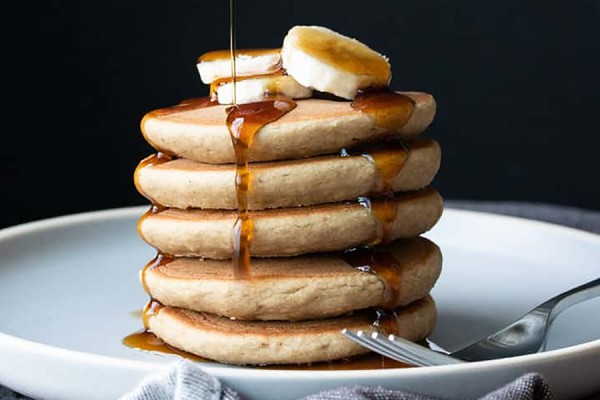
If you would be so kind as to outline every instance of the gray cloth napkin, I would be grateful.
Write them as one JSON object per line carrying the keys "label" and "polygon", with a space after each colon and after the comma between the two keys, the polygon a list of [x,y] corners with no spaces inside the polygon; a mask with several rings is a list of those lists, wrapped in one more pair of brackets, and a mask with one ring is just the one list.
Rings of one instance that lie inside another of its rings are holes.
{"label": "gray cloth napkin", "polygon": [[[124,396],[119,400],[245,400],[238,393],[206,373],[196,364],[186,360],[182,360],[173,364],[170,368],[148,377],[136,388],[130,393]],[[430,397],[406,391],[391,390],[380,387],[358,386],[342,387],[337,389],[315,393],[298,400],[444,400],[441,398]],[[536,373],[528,373],[502,387],[483,396],[478,400],[554,400],[553,394],[542,376]]]}

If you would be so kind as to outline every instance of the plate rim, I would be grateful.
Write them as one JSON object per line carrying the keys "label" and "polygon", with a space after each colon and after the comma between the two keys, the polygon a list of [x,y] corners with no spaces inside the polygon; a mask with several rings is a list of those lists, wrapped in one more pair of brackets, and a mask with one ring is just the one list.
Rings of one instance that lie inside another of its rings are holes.
{"label": "plate rim", "polygon": [[[383,378],[400,375],[409,377],[475,369],[479,370],[498,367],[513,367],[533,362],[548,361],[579,354],[589,354],[590,350],[600,353],[600,338],[591,341],[548,351],[502,359],[480,361],[454,365],[433,366],[413,368],[396,368],[373,370],[366,369],[344,370],[274,370],[231,365],[225,366],[214,362],[196,363],[206,372],[223,377],[240,377],[257,378],[264,377],[267,370],[269,377],[284,377],[288,379],[314,379],[316,374],[322,380],[355,377],[358,370],[363,378]],[[14,346],[29,352],[56,358],[67,358],[73,361],[80,361],[90,364],[149,371],[165,368],[171,363],[135,360],[73,350],[42,343],[8,334],[0,331],[0,346]],[[0,229],[0,242],[24,235],[60,227],[103,220],[129,218],[142,215],[149,206],[139,205],[81,212],[45,218],[11,226]],[[486,212],[445,207],[443,215],[447,213],[523,224],[550,230],[600,244],[600,235],[580,229],[544,221],[535,220],[523,217]],[[185,359],[172,358],[174,363]]]}

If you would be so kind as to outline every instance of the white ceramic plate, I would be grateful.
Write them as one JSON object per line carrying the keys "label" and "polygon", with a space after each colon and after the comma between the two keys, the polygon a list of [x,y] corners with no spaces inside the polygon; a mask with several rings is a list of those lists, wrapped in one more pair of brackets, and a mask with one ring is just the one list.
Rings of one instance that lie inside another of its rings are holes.
{"label": "white ceramic plate", "polygon": [[[135,387],[142,378],[168,365],[174,358],[136,351],[121,344],[122,338],[140,328],[141,322],[134,315],[147,300],[138,280],[138,270],[155,254],[136,234],[136,221],[146,208],[136,207],[79,214],[31,223],[0,231],[0,383],[34,398],[55,399],[115,399]],[[428,236],[441,246],[444,256],[444,270],[432,293],[438,304],[439,320],[432,339],[451,351],[501,327],[530,308],[559,292],[597,277],[600,273],[600,237],[575,230],[522,219],[449,209]],[[575,399],[600,391],[600,298],[569,309],[557,319],[549,338],[548,351],[533,355],[455,366],[383,370],[345,371],[287,371],[229,367],[213,363],[200,364],[204,369],[232,386],[249,399],[295,399],[314,392],[344,385],[365,384],[412,390],[447,398],[480,396],[528,371],[542,372],[560,398]]]}

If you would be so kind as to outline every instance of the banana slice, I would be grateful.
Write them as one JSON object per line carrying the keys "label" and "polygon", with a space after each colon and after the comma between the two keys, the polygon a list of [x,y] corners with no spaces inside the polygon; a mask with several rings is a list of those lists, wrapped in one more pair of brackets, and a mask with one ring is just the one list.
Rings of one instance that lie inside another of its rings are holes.
{"label": "banana slice", "polygon": [[[293,99],[308,98],[312,96],[312,90],[301,85],[290,76],[275,73],[275,74],[259,76],[251,78],[246,77],[236,81],[236,103],[241,104],[255,102],[262,100],[267,94],[280,94],[289,97]],[[220,104],[232,104],[233,85],[230,80],[219,85],[216,89],[217,99]]]}
{"label": "banana slice", "polygon": [[[274,71],[280,68],[280,49],[241,49],[236,51],[236,75],[241,76],[263,74]],[[218,79],[229,78],[232,76],[230,50],[218,50],[206,53],[199,57],[197,61],[197,68],[203,83],[208,84]]]}
{"label": "banana slice", "polygon": [[327,28],[318,26],[295,26],[289,30],[284,40],[281,54],[284,69],[302,85],[319,91],[331,93],[342,98],[353,99],[359,89],[374,86],[388,86],[391,79],[391,69],[387,58],[359,41],[340,34]]}

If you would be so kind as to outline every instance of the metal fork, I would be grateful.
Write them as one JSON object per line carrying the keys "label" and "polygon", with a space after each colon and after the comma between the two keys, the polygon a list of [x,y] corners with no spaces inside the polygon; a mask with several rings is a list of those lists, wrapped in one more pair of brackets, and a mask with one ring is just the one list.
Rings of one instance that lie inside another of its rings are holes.
{"label": "metal fork", "polygon": [[345,329],[341,332],[348,338],[376,352],[396,360],[420,366],[428,366],[454,364],[469,361],[480,361],[535,353],[545,348],[547,333],[554,319],[564,310],[581,302],[600,296],[600,278],[599,278],[562,293],[537,306],[506,327],[462,349],[450,353],[431,342],[429,348],[393,335],[386,335],[376,332],[353,331]]}

